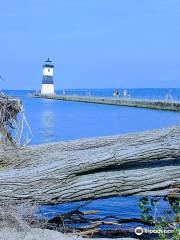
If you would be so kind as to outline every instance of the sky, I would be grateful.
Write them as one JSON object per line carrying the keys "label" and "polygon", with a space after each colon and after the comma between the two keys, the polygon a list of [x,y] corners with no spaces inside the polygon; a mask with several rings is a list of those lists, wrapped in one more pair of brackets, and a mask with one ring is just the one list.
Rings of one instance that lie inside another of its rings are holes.
{"label": "sky", "polygon": [[180,88],[180,0],[152,0],[148,1],[142,0],[7,0],[1,2],[0,27],[0,74],[4,79],[0,83],[0,89],[31,89],[36,90],[40,89],[42,78],[42,67],[43,61],[50,57],[55,66],[54,80],[56,89],[73,88],[112,88],[116,87],[129,88],[161,87]]}

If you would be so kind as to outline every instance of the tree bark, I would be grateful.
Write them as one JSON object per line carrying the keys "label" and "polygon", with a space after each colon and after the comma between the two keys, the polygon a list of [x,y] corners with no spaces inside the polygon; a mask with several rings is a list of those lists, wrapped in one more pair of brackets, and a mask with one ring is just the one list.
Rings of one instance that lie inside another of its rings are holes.
{"label": "tree bark", "polygon": [[115,196],[144,195],[162,195],[173,194],[173,196],[179,196],[180,168],[180,126],[168,128],[119,136],[94,138],[71,141],[20,148],[0,144],[0,163],[3,167],[0,171],[0,204],[11,200],[15,203],[21,203],[27,200],[32,203],[45,204],[53,204],[73,201],[84,200]]}

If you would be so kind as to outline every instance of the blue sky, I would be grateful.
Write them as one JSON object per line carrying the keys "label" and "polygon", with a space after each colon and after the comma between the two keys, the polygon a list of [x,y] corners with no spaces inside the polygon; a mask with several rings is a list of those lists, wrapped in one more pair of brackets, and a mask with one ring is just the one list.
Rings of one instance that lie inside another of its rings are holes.
{"label": "blue sky", "polygon": [[42,63],[48,56],[54,61],[55,67],[55,78],[56,89],[69,88],[97,88],[120,87],[126,88],[135,87],[180,87],[180,0],[174,0],[61,0],[7,0],[1,2],[0,27],[0,73],[6,81],[0,83],[0,88],[13,89],[39,89],[41,84],[42,76]]}

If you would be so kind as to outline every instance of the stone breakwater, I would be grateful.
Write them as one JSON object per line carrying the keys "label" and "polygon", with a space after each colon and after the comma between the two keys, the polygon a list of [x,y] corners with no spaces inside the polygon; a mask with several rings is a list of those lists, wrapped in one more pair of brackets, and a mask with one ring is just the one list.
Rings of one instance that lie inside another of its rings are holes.
{"label": "stone breakwater", "polygon": [[116,97],[110,97],[112,98],[104,97],[82,96],[72,95],[49,95],[33,94],[32,96],[34,97],[51,99],[58,100],[71,101],[88,103],[103,104],[122,106],[136,107],[152,109],[163,110],[180,112],[180,101],[172,101],[143,99],[124,98]]}

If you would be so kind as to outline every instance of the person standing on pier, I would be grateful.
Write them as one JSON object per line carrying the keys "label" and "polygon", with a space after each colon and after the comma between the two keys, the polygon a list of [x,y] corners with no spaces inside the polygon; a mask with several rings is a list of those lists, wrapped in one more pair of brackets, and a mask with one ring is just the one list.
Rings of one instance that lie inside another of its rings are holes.
{"label": "person standing on pier", "polygon": [[114,90],[114,95],[115,97],[119,96],[119,90],[117,89]]}

